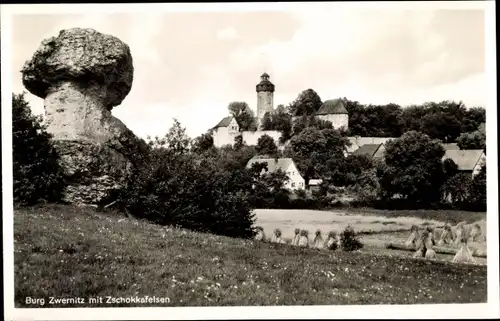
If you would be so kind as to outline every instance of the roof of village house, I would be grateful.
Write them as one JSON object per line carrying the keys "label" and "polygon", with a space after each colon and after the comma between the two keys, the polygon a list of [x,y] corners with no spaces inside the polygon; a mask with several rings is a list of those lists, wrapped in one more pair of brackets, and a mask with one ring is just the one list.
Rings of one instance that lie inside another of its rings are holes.
{"label": "roof of village house", "polygon": [[309,181],[309,185],[312,186],[318,186],[323,182],[322,179],[310,179]]}
{"label": "roof of village house", "polygon": [[464,170],[466,171],[473,170],[478,163],[483,153],[483,150],[446,150],[444,155],[442,159],[444,160],[448,158],[453,160],[458,167],[459,170]]}
{"label": "roof of village house", "polygon": [[280,169],[285,172],[291,164],[295,164],[291,158],[264,158],[257,156],[249,160],[247,164],[247,168],[251,168],[252,165],[258,163],[266,163],[267,165],[267,171],[270,172],[274,172]]}
{"label": "roof of village house", "polygon": [[382,144],[365,144],[363,145],[352,153],[354,155],[365,155],[371,158],[374,156],[379,149]]}
{"label": "roof of village house", "polygon": [[223,127],[228,127],[230,123],[234,117],[232,116],[226,116],[228,117],[224,117],[214,128]]}
{"label": "roof of village house", "polygon": [[445,150],[460,150],[460,149],[457,144],[458,143],[444,143],[442,144]]}
{"label": "roof of village house", "polygon": [[337,114],[348,114],[348,112],[346,108],[342,99],[331,99],[333,100],[328,100],[324,102],[317,112],[316,114],[318,115]]}

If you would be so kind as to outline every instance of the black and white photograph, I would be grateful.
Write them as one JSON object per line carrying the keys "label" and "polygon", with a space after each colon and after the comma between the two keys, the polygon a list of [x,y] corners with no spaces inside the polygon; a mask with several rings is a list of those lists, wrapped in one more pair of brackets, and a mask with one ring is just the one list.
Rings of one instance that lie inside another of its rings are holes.
{"label": "black and white photograph", "polygon": [[36,4],[1,4],[2,167],[4,278],[5,320],[275,319],[400,318],[499,318],[498,190],[495,1],[352,2]]}

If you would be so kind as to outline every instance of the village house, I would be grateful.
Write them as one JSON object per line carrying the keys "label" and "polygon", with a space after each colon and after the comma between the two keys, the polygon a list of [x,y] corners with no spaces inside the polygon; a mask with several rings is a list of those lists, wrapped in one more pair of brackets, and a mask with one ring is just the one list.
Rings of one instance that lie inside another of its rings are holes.
{"label": "village house", "polygon": [[460,149],[457,144],[458,143],[443,143],[442,146],[444,147],[445,151],[448,150],[460,150]]}
{"label": "village house", "polygon": [[305,189],[305,180],[301,175],[294,161],[290,158],[263,158],[256,156],[249,160],[246,167],[249,169],[255,164],[260,163],[265,163],[267,167],[263,169],[262,174],[269,172],[271,173],[280,170],[286,173],[288,177],[288,181],[286,181],[284,187],[292,191],[300,189]]}
{"label": "village house", "polygon": [[382,144],[385,146],[386,143],[391,140],[396,139],[396,137],[367,137],[356,136],[352,137],[348,137],[349,143],[350,141],[351,146],[347,147],[347,154],[351,154],[358,149],[364,145],[369,144]]}
{"label": "village house", "polygon": [[360,147],[351,154],[354,155],[363,155],[367,157],[371,160],[378,160],[383,159],[385,150],[385,148],[384,144],[380,143],[378,144],[365,144]]}
{"label": "village house", "polygon": [[239,135],[239,126],[235,118],[231,116],[227,116],[222,119],[213,129],[212,135],[214,140],[214,146],[219,147],[226,145],[233,145],[235,141],[235,137]]}
{"label": "village house", "polygon": [[321,179],[310,179],[308,183],[308,184],[307,188],[311,191],[319,191],[320,189],[320,187],[323,182],[323,180]]}
{"label": "village house", "polygon": [[486,161],[486,156],[483,150],[446,150],[445,154],[441,160],[449,159],[453,160],[458,167],[459,172],[468,173],[473,177],[479,173],[482,167]]}

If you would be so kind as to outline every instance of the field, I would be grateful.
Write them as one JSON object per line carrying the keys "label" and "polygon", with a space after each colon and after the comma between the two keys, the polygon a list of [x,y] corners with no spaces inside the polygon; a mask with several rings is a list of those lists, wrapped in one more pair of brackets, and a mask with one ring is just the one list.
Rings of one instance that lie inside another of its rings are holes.
{"label": "field", "polygon": [[[422,229],[433,226],[438,232],[448,222],[455,224],[461,221],[471,223],[486,219],[486,213],[477,213],[454,211],[398,211],[383,211],[370,209],[360,210],[344,210],[328,211],[306,210],[290,210],[258,209],[256,213],[257,220],[256,224],[263,227],[267,237],[271,235],[275,228],[280,228],[286,241],[290,241],[293,237],[295,228],[308,229],[311,236],[319,228],[322,232],[324,238],[329,231],[341,232],[347,225],[351,225],[358,234],[365,245],[364,251],[374,251],[379,252],[389,243],[404,243],[410,234],[411,225],[415,225]],[[486,242],[477,242],[468,244],[470,248],[486,253]],[[445,260],[451,260],[454,256],[446,255],[439,255],[438,258]],[[486,264],[486,258],[476,258],[478,264]],[[406,256],[411,254],[403,251],[390,252]]]}
{"label": "field", "polygon": [[[486,265],[459,265],[446,262],[433,262],[405,257],[388,250],[377,253],[353,253],[322,251],[248,240],[234,239],[158,226],[124,217],[117,213],[98,213],[91,209],[66,206],[47,205],[47,206],[15,210],[14,221],[15,271],[15,307],[161,306],[311,305],[334,304],[390,304],[486,302]],[[144,296],[166,298],[164,303],[108,304],[105,296],[123,297]],[[80,304],[48,305],[48,296],[84,298],[85,302]],[[45,298],[45,305],[26,305],[26,297]],[[87,300],[91,298],[102,297],[103,303],[92,304]],[[381,227],[390,224],[372,223]]]}

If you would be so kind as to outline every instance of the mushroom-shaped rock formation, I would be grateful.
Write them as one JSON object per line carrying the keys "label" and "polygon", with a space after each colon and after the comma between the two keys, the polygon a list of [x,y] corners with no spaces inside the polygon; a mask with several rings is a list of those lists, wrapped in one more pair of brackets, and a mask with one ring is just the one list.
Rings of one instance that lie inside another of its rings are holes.
{"label": "mushroom-shaped rock formation", "polygon": [[110,134],[111,128],[115,126],[124,127],[118,119],[113,119],[110,112],[112,108],[120,104],[130,91],[132,85],[134,68],[129,47],[118,38],[100,33],[92,29],[75,28],[61,31],[58,36],[44,40],[39,48],[30,60],[26,62],[22,70],[22,78],[24,86],[33,94],[44,99],[48,130],[57,139],[77,139],[106,140]]}
{"label": "mushroom-shaped rock formation", "polygon": [[144,141],[138,138],[118,119],[111,115],[112,108],[120,104],[131,90],[134,69],[129,47],[118,38],[100,33],[92,29],[73,28],[61,31],[58,36],[44,40],[39,48],[21,70],[23,83],[28,91],[44,100],[46,128],[53,137],[55,145],[61,155],[61,162],[67,174],[69,185],[65,194],[65,200],[74,203],[97,203],[106,198],[110,191],[119,188],[130,175],[132,169],[137,168],[147,147]]}

